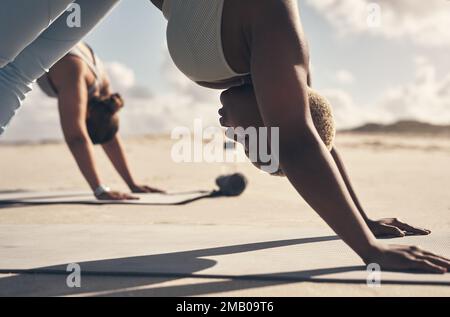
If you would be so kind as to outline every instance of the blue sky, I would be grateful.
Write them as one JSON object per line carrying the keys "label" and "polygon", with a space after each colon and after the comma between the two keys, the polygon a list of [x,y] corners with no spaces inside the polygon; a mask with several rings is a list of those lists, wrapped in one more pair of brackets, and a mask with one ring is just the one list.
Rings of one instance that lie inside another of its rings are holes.
{"label": "blue sky", "polygon": [[117,61],[126,65],[131,68],[135,72],[137,80],[144,85],[148,85],[151,89],[158,88],[160,83],[159,76],[161,65],[165,51],[165,30],[166,22],[161,12],[154,7],[149,0],[126,0],[121,2],[118,6],[105,21],[96,28],[85,40],[93,46],[102,59],[106,61]]}
{"label": "blue sky", "polygon": [[[313,70],[313,87],[328,97],[334,108],[339,127],[355,126],[370,121],[390,122],[402,119],[414,119],[438,123],[450,123],[450,60],[447,55],[450,45],[450,2],[445,0],[381,0],[371,2],[367,0],[299,0],[299,7],[303,25],[310,44]],[[165,42],[165,30],[166,22],[161,13],[147,0],[124,0],[86,39],[107,64],[115,87],[126,96],[127,106],[123,113],[124,131],[131,134],[158,132],[168,132],[176,125],[188,125],[196,117],[202,117],[207,124],[217,124],[218,93],[197,87],[184,78],[173,66],[168,55]],[[45,138],[60,135],[55,104],[35,91],[6,135],[7,139]],[[376,28],[368,27],[366,19],[370,13],[366,8],[372,2],[380,7],[380,25]],[[35,120],[37,108],[40,112],[39,120]]]}

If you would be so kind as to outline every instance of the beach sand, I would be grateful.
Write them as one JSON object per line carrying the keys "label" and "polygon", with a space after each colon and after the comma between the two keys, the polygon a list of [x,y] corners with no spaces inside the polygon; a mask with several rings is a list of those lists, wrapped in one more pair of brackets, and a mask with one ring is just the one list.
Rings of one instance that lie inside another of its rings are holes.
{"label": "beach sand", "polygon": [[[0,208],[0,269],[25,269],[51,266],[67,263],[139,256],[146,255],[145,239],[151,239],[145,232],[155,230],[155,240],[148,244],[148,253],[153,254],[179,250],[209,248],[232,244],[268,241],[292,238],[298,230],[301,237],[309,234],[332,235],[326,225],[304,202],[285,179],[263,174],[248,163],[235,165],[187,163],[177,164],[171,160],[170,151],[174,142],[166,136],[126,138],[126,148],[136,178],[142,183],[175,191],[205,190],[214,189],[214,179],[226,170],[242,171],[249,179],[248,190],[240,197],[201,200],[184,206],[120,206],[50,205]],[[440,237],[448,238],[450,234],[450,142],[449,138],[375,134],[348,134],[338,134],[337,143],[358,193],[370,216],[374,218],[397,217],[412,224],[430,229]],[[427,285],[383,285],[379,288],[371,288],[364,284],[348,283],[317,283],[307,282],[269,283],[262,281],[245,281],[231,283],[225,279],[195,278],[146,278],[147,284],[129,282],[138,277],[128,277],[128,281],[105,282],[94,276],[99,287],[80,291],[75,294],[84,296],[120,294],[135,295],[228,296],[450,296],[450,287]],[[24,190],[33,191],[86,190],[87,187],[64,143],[44,144],[0,145],[0,192]],[[2,274],[0,278],[0,294],[25,295],[72,295],[66,291],[46,292],[44,286],[26,289],[22,286],[5,289],[14,275]],[[100,172],[105,183],[118,190],[127,189],[98,148]],[[235,266],[234,276],[240,274],[238,262],[217,257],[215,265],[226,271],[226,265]],[[281,246],[276,253],[283,261],[289,262],[291,249]],[[46,276],[40,281],[44,284],[56,283],[57,276]],[[259,255],[257,266],[265,267],[264,256]],[[450,244],[444,246],[445,256],[450,256]],[[140,287],[127,293],[123,290],[132,285]],[[25,279],[21,282],[37,283],[38,276],[31,281]],[[91,235],[77,241],[86,231]],[[106,238],[114,234],[115,239],[109,243]],[[310,257],[323,256],[312,251]],[[394,239],[392,243],[402,243],[402,239]],[[68,245],[73,249],[72,253],[66,250]],[[201,264],[196,273],[202,273]],[[121,243],[121,233],[126,243]]]}

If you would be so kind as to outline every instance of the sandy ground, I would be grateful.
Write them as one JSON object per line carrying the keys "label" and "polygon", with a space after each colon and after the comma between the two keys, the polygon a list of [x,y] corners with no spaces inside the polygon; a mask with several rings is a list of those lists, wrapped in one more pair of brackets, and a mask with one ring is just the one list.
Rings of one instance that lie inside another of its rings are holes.
{"label": "sandy ground", "polygon": [[[326,229],[325,224],[301,199],[285,179],[264,175],[249,164],[228,165],[220,164],[174,163],[169,156],[173,141],[165,137],[140,137],[126,140],[127,151],[136,177],[143,183],[177,191],[214,188],[214,178],[225,170],[239,170],[249,178],[249,188],[242,197],[216,201],[204,200],[181,207],[117,206],[83,206],[79,205],[0,208],[0,226],[4,228],[3,237],[8,237],[9,229],[16,234],[31,228],[62,226],[123,226],[127,235],[132,235],[134,226],[180,226],[196,231],[215,226],[220,230],[227,228],[241,229],[248,227],[263,240],[267,232],[291,232],[295,229],[322,232]],[[450,176],[450,141],[445,138],[355,135],[339,135],[337,142],[361,199],[372,217],[396,217],[445,235],[450,234],[450,195],[447,187]],[[159,281],[155,278],[149,285],[140,287],[148,290],[143,295],[255,296],[450,296],[450,288],[445,286],[387,285],[374,289],[361,284],[289,283],[275,285],[256,281],[249,281],[229,286],[229,281],[185,278]],[[64,144],[16,145],[4,145],[0,146],[0,192],[19,190],[86,190],[86,185]],[[99,149],[99,165],[104,182],[117,189],[126,189]],[[30,255],[29,263],[48,263],[40,260],[39,234],[36,234],[35,252]],[[1,253],[13,261],[20,248],[2,245]],[[122,293],[109,290],[104,295]],[[215,240],[213,236],[205,237],[206,241]],[[80,295],[102,295],[87,292]],[[11,276],[1,275],[0,281]],[[70,237],[58,236],[62,241]],[[59,252],[55,249],[46,252]],[[165,242],[161,241],[162,250]]]}

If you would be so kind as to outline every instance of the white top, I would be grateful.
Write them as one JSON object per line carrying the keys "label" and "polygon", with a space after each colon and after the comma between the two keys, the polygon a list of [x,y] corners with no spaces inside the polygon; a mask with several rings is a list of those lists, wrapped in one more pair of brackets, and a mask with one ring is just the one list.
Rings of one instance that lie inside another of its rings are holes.
{"label": "white top", "polygon": [[177,67],[187,76],[192,80],[198,82],[216,82],[229,79],[236,77],[248,75],[235,72],[228,63],[225,57],[222,44],[222,17],[224,0],[165,0],[163,6],[163,14],[168,21],[167,32],[167,41],[170,54]]}

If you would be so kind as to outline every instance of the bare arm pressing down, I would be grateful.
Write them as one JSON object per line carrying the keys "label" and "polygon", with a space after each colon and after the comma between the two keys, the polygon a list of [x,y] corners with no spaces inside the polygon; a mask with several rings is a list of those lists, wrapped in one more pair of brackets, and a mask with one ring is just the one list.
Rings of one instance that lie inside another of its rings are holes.
{"label": "bare arm pressing down", "polygon": [[164,191],[156,188],[145,185],[140,185],[136,183],[131,173],[130,169],[122,141],[117,133],[112,140],[107,143],[103,144],[103,148],[108,157],[119,174],[122,178],[127,184],[130,189],[133,193],[164,193]]}
{"label": "bare arm pressing down", "polygon": [[386,218],[378,220],[373,220],[369,218],[357,196],[346,170],[345,166],[337,149],[333,147],[331,153],[349,192],[355,205],[374,235],[378,237],[402,237],[406,235],[427,235],[431,233],[431,231],[426,229],[414,227],[395,218]]}
{"label": "bare arm pressing down", "polygon": [[[145,185],[141,185],[136,183],[132,175],[130,167],[127,158],[122,140],[117,132],[112,140],[102,145],[105,152],[116,170],[128,186],[133,193],[164,193],[165,191],[149,186]],[[104,76],[100,93],[101,96],[108,96],[112,95],[112,92],[109,78],[105,73]]]}
{"label": "bare arm pressing down", "polygon": [[300,20],[296,1],[291,0],[277,1],[268,0],[256,8],[251,23],[251,70],[255,93],[262,119],[266,127],[280,127],[280,148],[279,159],[282,169],[296,189],[309,204],[325,221],[366,263],[379,263],[383,269],[421,270],[442,273],[450,268],[450,262],[446,259],[410,246],[385,246],[379,243],[369,229],[354,203],[336,164],[332,156],[321,141],[313,125],[309,109],[307,94],[307,59],[304,50]]}
{"label": "bare arm pressing down", "polygon": [[[77,163],[80,170],[93,191],[101,185],[100,179],[95,162],[93,145],[89,137],[86,125],[86,121],[88,97],[87,86],[85,78],[85,73],[86,69],[82,62],[76,58],[67,57],[52,68],[50,76],[58,93],[58,102],[61,125],[66,142]],[[102,199],[115,200],[132,199],[133,197],[129,195],[112,191],[104,194],[104,197],[96,197]]]}
{"label": "bare arm pressing down", "polygon": [[[223,106],[219,111],[221,126],[234,128],[241,127],[245,128],[252,127],[264,127],[252,85],[244,85],[246,86],[235,87],[223,92],[221,96],[221,101]],[[331,152],[333,158],[337,166],[352,199],[359,212],[375,236],[380,237],[399,237],[407,235],[425,235],[430,233],[429,230],[413,227],[395,218],[386,218],[378,220],[374,220],[370,219],[359,200],[350,180],[343,162],[337,149],[334,147]]]}

